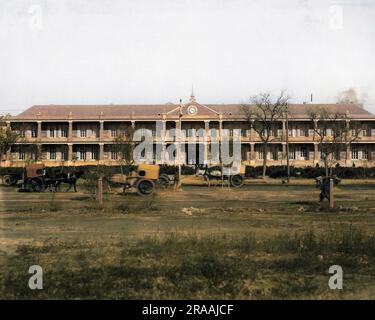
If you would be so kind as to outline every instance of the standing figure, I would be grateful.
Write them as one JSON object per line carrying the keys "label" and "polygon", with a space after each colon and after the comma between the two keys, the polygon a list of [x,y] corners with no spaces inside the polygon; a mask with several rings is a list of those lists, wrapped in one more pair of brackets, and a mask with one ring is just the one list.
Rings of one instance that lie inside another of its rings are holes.
{"label": "standing figure", "polygon": [[180,190],[180,175],[178,169],[175,173],[174,178],[174,191]]}
{"label": "standing figure", "polygon": [[330,181],[329,177],[318,177],[316,180],[316,187],[319,187],[321,191],[319,197],[319,201],[321,202],[325,199],[327,199],[329,202],[330,196]]}

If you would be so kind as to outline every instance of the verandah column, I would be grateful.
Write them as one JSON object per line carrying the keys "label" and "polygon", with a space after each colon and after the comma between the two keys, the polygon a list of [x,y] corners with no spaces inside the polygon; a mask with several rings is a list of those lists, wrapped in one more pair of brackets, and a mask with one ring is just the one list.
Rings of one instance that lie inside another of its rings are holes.
{"label": "verandah column", "polygon": [[68,122],[68,141],[72,141],[73,135],[73,122],[74,121],[70,120]]}
{"label": "verandah column", "polygon": [[99,131],[99,140],[102,141],[104,137],[104,121],[102,120],[100,121],[99,122],[100,126]]}
{"label": "verandah column", "polygon": [[222,153],[222,149],[221,145],[223,142],[223,125],[222,114],[219,114],[219,147],[219,156],[220,164],[223,165]]}
{"label": "verandah column", "polygon": [[[351,151],[350,145],[351,144],[347,143],[346,148],[346,153],[345,164],[348,165],[349,163]],[[346,119],[346,129],[349,134],[349,136],[351,135],[350,126],[350,119]]]}
{"label": "verandah column", "polygon": [[286,121],[284,120],[282,120],[282,140],[285,140],[288,133],[286,131]]}
{"label": "verandah column", "polygon": [[369,154],[369,159],[370,161],[374,161],[375,159],[375,146],[373,143],[370,147]]}
{"label": "verandah column", "polygon": [[250,160],[252,164],[255,164],[255,144],[256,143],[252,142],[250,144]]}
{"label": "verandah column", "polygon": [[67,154],[68,161],[72,161],[73,157],[73,145],[72,143],[68,143],[68,156]]}
{"label": "verandah column", "polygon": [[99,159],[97,160],[102,161],[104,160],[104,143],[99,143]]}
{"label": "verandah column", "polygon": [[314,143],[314,163],[320,162],[319,161],[319,156],[318,143]]}
{"label": "verandah column", "polygon": [[[10,148],[6,151],[5,160],[6,162],[11,161],[11,147],[8,147]],[[6,125],[7,129],[11,129],[11,125],[10,121],[6,121]]]}
{"label": "verandah column", "polygon": [[346,146],[346,155],[345,164],[348,165],[351,158],[351,147],[349,143]]}
{"label": "verandah column", "polygon": [[41,139],[42,131],[42,121],[37,121],[37,138],[40,142]]}
{"label": "verandah column", "polygon": [[162,149],[161,154],[162,152],[161,159],[162,164],[167,164],[168,162],[166,158],[167,153],[166,150],[166,143],[164,142],[162,142]]}
{"label": "verandah column", "polygon": [[288,154],[287,153],[287,146],[286,142],[282,142],[282,163],[285,164],[286,164]]}
{"label": "verandah column", "polygon": [[180,120],[175,120],[175,127],[176,129],[175,134],[176,132],[175,139],[175,144],[176,148],[175,155],[176,153],[174,164],[178,166],[181,160],[181,136],[182,124]]}
{"label": "verandah column", "polygon": [[166,129],[166,120],[162,120],[162,130],[161,134],[162,140],[164,143],[166,139],[167,130]]}
{"label": "verandah column", "polygon": [[210,120],[206,120],[204,121],[205,125],[205,131],[204,148],[204,160],[205,164],[209,164],[209,159],[208,155],[209,151],[209,140],[210,142],[209,135],[209,126]]}

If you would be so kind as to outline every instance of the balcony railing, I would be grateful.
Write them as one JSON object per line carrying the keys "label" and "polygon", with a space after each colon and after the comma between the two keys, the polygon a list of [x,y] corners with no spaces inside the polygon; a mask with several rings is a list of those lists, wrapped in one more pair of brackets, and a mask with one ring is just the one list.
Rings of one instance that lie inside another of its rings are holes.
{"label": "balcony railing", "polygon": [[[40,137],[36,137],[31,134],[31,132],[26,132],[23,138],[24,139],[29,142],[34,142],[38,141],[45,142],[67,142],[68,140],[80,142],[91,141],[96,141],[111,142],[115,137],[112,130],[103,130],[102,137],[100,140],[100,131],[95,131],[87,130],[85,134],[82,135],[81,131],[77,130],[73,130],[70,140],[68,137],[68,131],[63,135],[61,131],[58,130],[54,132],[53,137],[48,130],[43,130]],[[307,135],[303,134],[289,134],[288,138],[289,142],[296,143],[302,143],[306,142],[311,143],[319,141],[319,136],[312,131],[314,130],[309,130]],[[261,141],[257,133],[253,131],[243,129],[241,133],[241,141],[246,142],[257,142]],[[375,135],[366,135],[360,134],[355,141],[362,143],[375,143]],[[275,141],[285,142],[286,138],[282,130],[278,130],[276,135],[272,136],[272,140]],[[168,130],[165,135],[165,140],[171,142],[175,141],[175,136]],[[188,133],[188,129],[182,129],[183,133],[186,138],[180,141],[189,141]],[[156,131],[151,129],[154,140],[156,142]],[[229,131],[230,140],[232,140],[233,135],[233,131]],[[197,133],[196,138],[198,142],[201,137]],[[331,136],[328,133],[326,140]],[[209,135],[206,141],[210,141]],[[218,139],[220,139],[219,132],[218,133]]]}

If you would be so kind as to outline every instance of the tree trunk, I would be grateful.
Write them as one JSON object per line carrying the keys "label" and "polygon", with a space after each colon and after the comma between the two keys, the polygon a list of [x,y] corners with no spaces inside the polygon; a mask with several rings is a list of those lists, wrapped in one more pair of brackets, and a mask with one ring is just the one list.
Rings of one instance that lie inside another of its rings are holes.
{"label": "tree trunk", "polygon": [[267,164],[267,145],[269,145],[265,142],[264,144],[263,142],[263,170],[262,177],[264,180],[266,176]]}
{"label": "tree trunk", "polygon": [[325,156],[324,161],[326,176],[327,177],[329,176],[329,172],[328,161],[327,156]]}
{"label": "tree trunk", "polygon": [[123,166],[123,162],[121,159],[120,164],[120,169],[122,176],[124,173]]}

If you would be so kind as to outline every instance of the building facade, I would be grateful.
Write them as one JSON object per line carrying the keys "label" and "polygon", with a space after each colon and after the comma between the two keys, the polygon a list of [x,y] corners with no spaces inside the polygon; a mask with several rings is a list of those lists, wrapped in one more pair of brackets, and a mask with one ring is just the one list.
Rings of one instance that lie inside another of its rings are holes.
{"label": "building facade", "polygon": [[[158,144],[163,152],[162,162],[173,165],[177,161],[168,156],[169,145],[176,143],[168,135],[171,129],[180,128],[184,132],[190,129],[205,130],[215,129],[219,132],[227,128],[230,136],[234,129],[241,129],[241,158],[244,164],[255,166],[263,163],[263,144],[259,137],[246,120],[240,104],[213,104],[207,105],[197,102],[194,96],[192,96],[187,104],[143,105],[95,105],[89,106],[55,105],[34,106],[7,120],[7,125],[20,133],[21,141],[11,147],[3,159],[2,166],[23,166],[26,162],[43,161],[47,166],[104,164],[111,165],[119,164],[119,156],[114,145],[114,140],[121,130],[129,128],[150,130],[156,137],[156,121],[162,124],[163,134],[160,140],[155,140],[154,147]],[[375,162],[375,116],[357,104],[291,104],[289,110],[288,131],[285,118],[280,120],[267,150],[268,165],[286,165],[286,145],[288,140],[290,164],[296,166],[314,166],[322,161],[321,150],[314,134],[313,124],[308,115],[309,110],[323,107],[332,112],[340,112],[348,115],[348,126],[355,125],[360,128],[358,138],[337,155],[335,161],[343,166],[373,166]],[[204,158],[205,163],[210,164],[210,155],[211,143],[209,139],[201,143],[196,143],[197,152]],[[199,160],[190,158],[187,153],[182,155],[186,164],[192,164]],[[328,128],[326,135],[332,134]],[[186,141],[186,147],[190,142]],[[318,121],[315,125],[320,126]]]}

